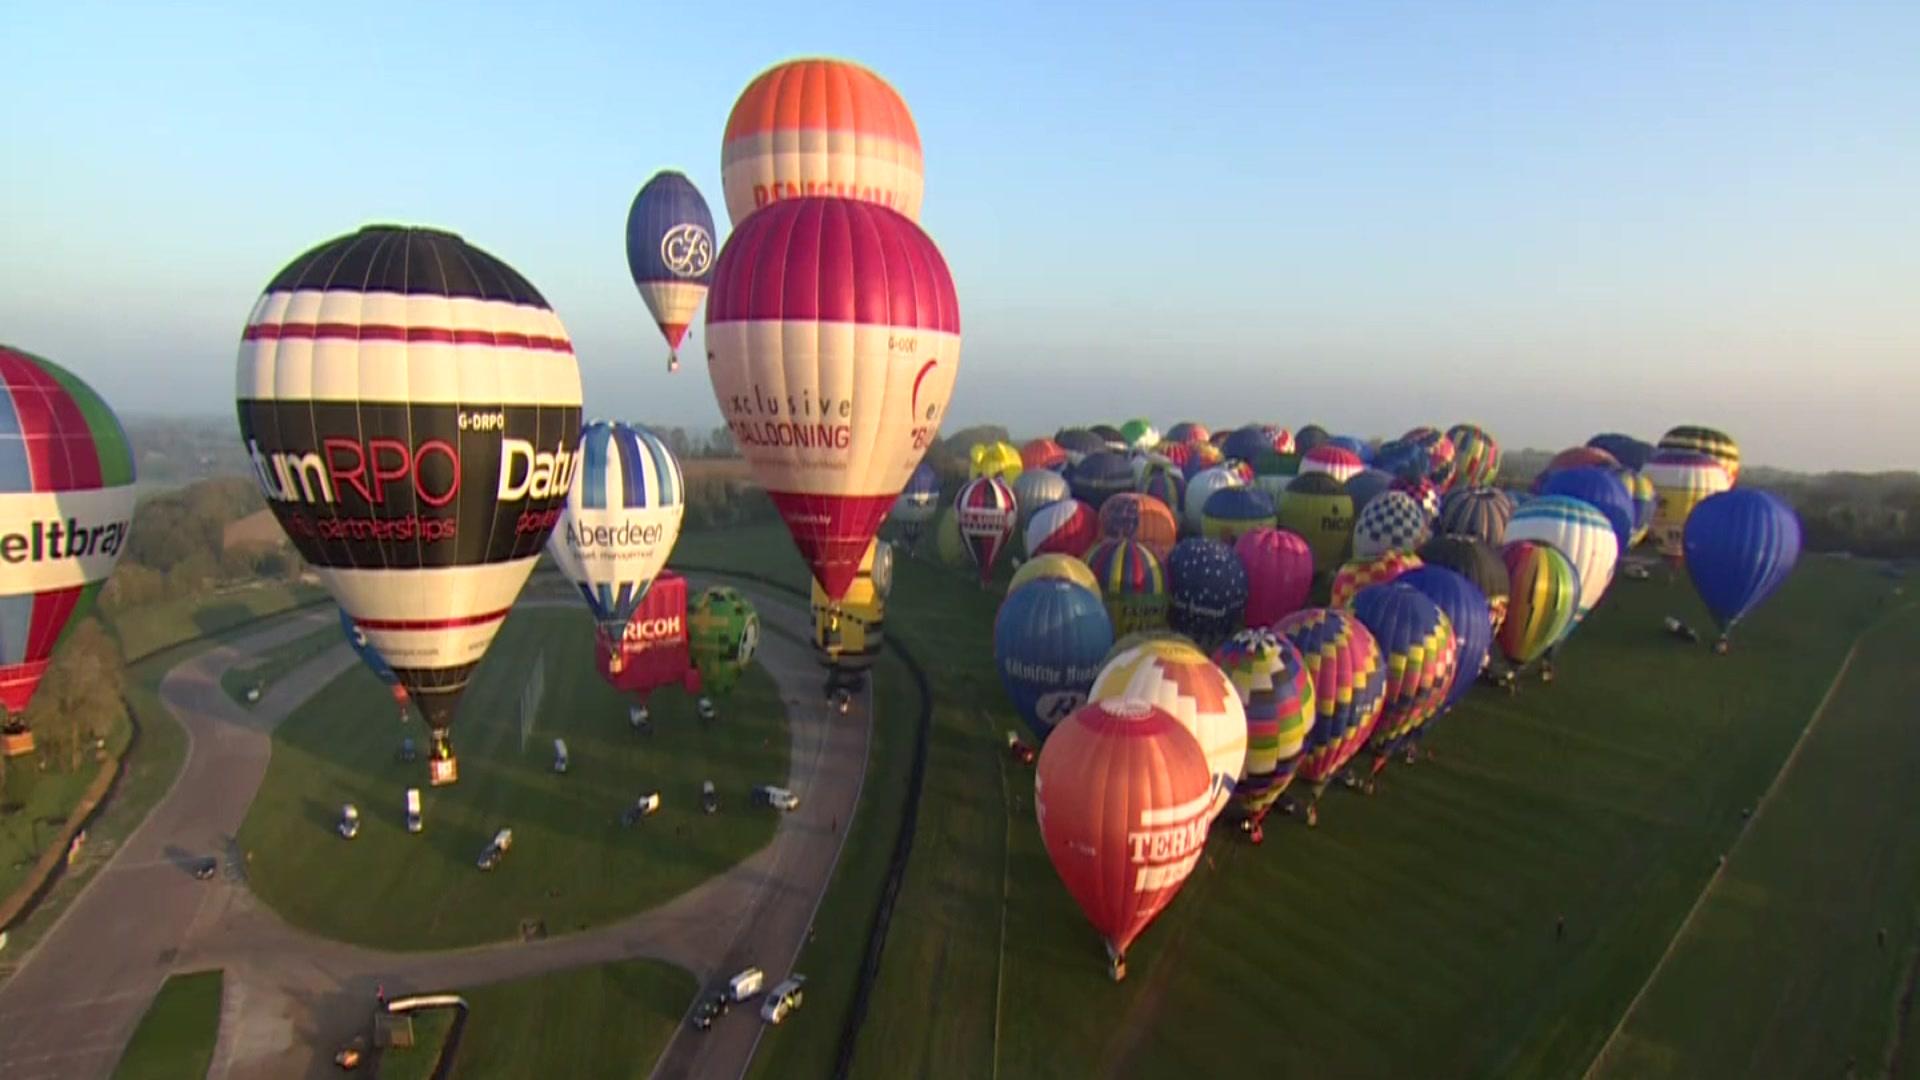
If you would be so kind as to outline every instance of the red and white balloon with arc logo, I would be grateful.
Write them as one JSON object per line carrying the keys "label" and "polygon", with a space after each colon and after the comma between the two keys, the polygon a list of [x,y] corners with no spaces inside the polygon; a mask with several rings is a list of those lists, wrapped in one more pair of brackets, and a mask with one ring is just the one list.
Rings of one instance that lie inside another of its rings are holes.
{"label": "red and white balloon with arc logo", "polygon": [[918,226],[899,213],[871,203],[832,198],[801,198],[776,202],[744,218],[719,256],[709,296],[706,329],[710,380],[733,438],[789,527],[798,548],[831,601],[843,599],[865,550],[938,431],[953,391],[960,351],[960,315],[952,278],[936,245]]}

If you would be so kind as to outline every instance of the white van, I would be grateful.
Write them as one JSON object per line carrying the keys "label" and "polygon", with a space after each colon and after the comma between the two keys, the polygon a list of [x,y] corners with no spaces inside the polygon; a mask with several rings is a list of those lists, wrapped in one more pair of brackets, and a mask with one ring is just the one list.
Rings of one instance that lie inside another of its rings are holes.
{"label": "white van", "polygon": [[764,972],[757,967],[748,967],[735,975],[729,980],[728,989],[734,1001],[743,1002],[759,992],[764,984]]}
{"label": "white van", "polygon": [[764,785],[755,789],[756,802],[784,811],[792,811],[798,809],[799,801],[798,796],[786,788],[770,785]]}
{"label": "white van", "polygon": [[568,750],[564,739],[556,738],[553,743],[554,753],[553,771],[562,774],[568,772],[569,762]]}

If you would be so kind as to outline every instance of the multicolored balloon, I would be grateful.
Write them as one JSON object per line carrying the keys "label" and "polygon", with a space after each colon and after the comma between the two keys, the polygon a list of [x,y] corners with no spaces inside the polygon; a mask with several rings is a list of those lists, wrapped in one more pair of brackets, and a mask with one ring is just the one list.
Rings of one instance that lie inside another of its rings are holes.
{"label": "multicolored balloon", "polygon": [[670,349],[668,371],[678,371],[678,350],[693,319],[707,295],[718,250],[712,216],[703,196],[684,174],[668,170],[655,174],[635,195],[626,224],[626,252],[631,278]]}
{"label": "multicolored balloon", "polygon": [[1317,823],[1317,803],[1329,780],[1346,766],[1356,752],[1365,745],[1379,719],[1387,685],[1380,651],[1370,632],[1349,612],[1323,608],[1310,608],[1286,616],[1273,629],[1298,649],[1312,676],[1317,715],[1304,746],[1295,778],[1310,785],[1312,794],[1306,812],[1308,825]]}
{"label": "multicolored balloon", "polygon": [[1398,491],[1387,491],[1369,502],[1355,517],[1352,551],[1357,560],[1369,560],[1394,551],[1413,552],[1431,537],[1431,519],[1409,494]]}
{"label": "multicolored balloon", "polygon": [[1510,584],[1507,566],[1499,549],[1481,540],[1465,536],[1450,535],[1437,537],[1422,546],[1418,553],[1425,565],[1446,568],[1459,573],[1481,591],[1488,601],[1490,626],[1497,634],[1505,620],[1510,600]]}
{"label": "multicolored balloon", "polygon": [[1515,513],[1506,533],[1508,545],[1518,541],[1534,541],[1551,545],[1571,561],[1581,586],[1580,600],[1573,616],[1576,624],[1596,606],[1611,583],[1618,560],[1619,550],[1612,524],[1605,515],[1588,503],[1567,496],[1549,495],[1534,499]]}
{"label": "multicolored balloon", "polygon": [[1044,506],[1033,514],[1026,525],[1024,543],[1029,557],[1054,553],[1083,556],[1099,537],[1098,519],[1093,510],[1079,500],[1067,499]]}
{"label": "multicolored balloon", "polygon": [[1212,776],[1209,821],[1227,804],[1245,767],[1247,732],[1244,710],[1231,683],[1202,650],[1177,639],[1158,639],[1141,643],[1111,659],[1102,670],[1090,693],[1090,702],[1141,702],[1165,711],[1191,732],[1201,747]]}
{"label": "multicolored balloon", "polygon": [[1603,433],[1590,438],[1586,445],[1606,452],[1627,470],[1636,472],[1643,468],[1656,449],[1653,445],[1630,435],[1615,433]]}
{"label": "multicolored balloon", "polygon": [[1445,437],[1456,447],[1455,475],[1449,486],[1492,486],[1499,473],[1502,457],[1499,445],[1485,430],[1474,424],[1459,424],[1449,429]]}
{"label": "multicolored balloon", "polygon": [[1087,563],[1108,611],[1116,636],[1167,628],[1169,597],[1163,564],[1151,549],[1135,541],[1110,538],[1097,543],[1088,553]]}
{"label": "multicolored balloon", "polygon": [[1042,469],[1058,471],[1064,469],[1068,463],[1068,451],[1054,440],[1042,437],[1034,439],[1022,445],[1020,452],[1024,473]]}
{"label": "multicolored balloon", "polygon": [[1243,777],[1236,788],[1233,802],[1250,822],[1255,842],[1259,842],[1260,823],[1291,782],[1304,745],[1316,717],[1313,677],[1297,648],[1271,630],[1263,627],[1241,630],[1215,650],[1211,659],[1229,680],[1240,699],[1248,724],[1247,755]]}
{"label": "multicolored balloon", "polygon": [[727,697],[737,685],[755,655],[761,633],[760,621],[755,607],[733,587],[713,586],[702,590],[688,607],[688,641],[690,657],[701,678],[701,693],[715,699]]}
{"label": "multicolored balloon", "polygon": [[1614,532],[1619,553],[1625,553],[1632,545],[1635,512],[1632,495],[1622,477],[1630,474],[1600,467],[1588,466],[1560,471],[1549,476],[1542,485],[1540,493],[1544,496],[1563,496],[1579,500],[1598,510],[1606,517]]}
{"label": "multicolored balloon", "polygon": [[1114,980],[1124,979],[1126,951],[1148,924],[1170,903],[1204,851],[1213,793],[1208,761],[1195,737],[1170,714],[1136,700],[1089,703],[1054,730],[1038,756],[1034,793],[1036,817],[1049,858],[1065,886],[1105,943]]}
{"label": "multicolored balloon", "polygon": [[1395,550],[1386,552],[1371,559],[1356,559],[1345,564],[1335,573],[1330,586],[1330,606],[1349,610],[1354,599],[1361,591],[1372,586],[1392,581],[1400,575],[1423,565],[1420,555],[1412,552]]}
{"label": "multicolored balloon", "polygon": [[1098,512],[1101,537],[1136,540],[1163,560],[1178,540],[1178,524],[1169,506],[1153,496],[1130,492],[1111,496]]}
{"label": "multicolored balloon", "polygon": [[433,731],[428,765],[433,783],[453,783],[458,772],[448,734],[461,695],[528,577],[564,507],[578,463],[581,392],[578,368],[566,332],[540,293],[506,263],[446,232],[373,225],[327,242],[298,257],[272,279],[248,319],[239,352],[236,396],[241,436],[266,502],[298,551],[391,665]]}
{"label": "multicolored balloon", "polygon": [[1399,576],[1395,581],[1419,590],[1444,611],[1453,628],[1458,645],[1454,677],[1440,711],[1450,709],[1463,699],[1488,662],[1493,638],[1488,602],[1484,593],[1463,575],[1447,567],[1421,566]]}
{"label": "multicolored balloon", "polygon": [[1160,443],[1160,436],[1150,421],[1144,418],[1136,418],[1127,421],[1121,425],[1120,432],[1130,450],[1147,450]]}
{"label": "multicolored balloon", "polygon": [[1056,578],[1068,581],[1098,593],[1101,587],[1086,563],[1080,558],[1062,554],[1047,554],[1027,561],[1020,566],[1011,577],[1008,587],[1009,593],[1030,581],[1046,578]]}
{"label": "multicolored balloon", "polygon": [[1114,641],[1113,626],[1098,594],[1065,580],[1052,578],[1028,582],[1009,593],[999,608],[994,631],[994,659],[1004,687],[1027,726],[1041,739],[1083,704]]}
{"label": "multicolored balloon", "polygon": [[955,501],[959,534],[983,585],[991,578],[995,562],[1014,531],[1017,515],[1017,502],[1010,486],[998,476],[985,476],[968,481],[960,490]]}
{"label": "multicolored balloon", "polygon": [[1421,591],[1396,581],[1365,588],[1353,600],[1353,614],[1367,628],[1381,650],[1386,680],[1381,716],[1369,741],[1376,754],[1373,771],[1377,773],[1390,755],[1404,746],[1443,705],[1452,686],[1459,645],[1447,614]]}
{"label": "multicolored balloon", "polygon": [[1802,547],[1801,520],[1789,504],[1773,493],[1751,488],[1737,488],[1710,496],[1696,505],[1685,525],[1685,564],[1696,591],[1719,625],[1724,642],[1735,625],[1776,591],[1794,569]]}
{"label": "multicolored balloon", "polygon": [[1221,541],[1193,537],[1177,544],[1165,563],[1169,597],[1168,626],[1192,639],[1203,648],[1212,648],[1242,626],[1248,590],[1246,574],[1232,547]]}
{"label": "multicolored balloon", "polygon": [[1329,442],[1320,445],[1302,455],[1299,475],[1326,474],[1342,484],[1365,469],[1365,464],[1356,453]]}
{"label": "multicolored balloon", "polygon": [[922,151],[916,126],[902,97],[880,76],[860,65],[834,59],[806,59],[784,62],[760,74],[743,92],[728,117],[722,149],[722,180],[729,216],[736,230],[757,211],[792,199],[821,196],[876,204],[918,221],[924,190]]}
{"label": "multicolored balloon", "polygon": [[1017,507],[1016,530],[1023,535],[1033,516],[1043,508],[1072,498],[1070,486],[1064,476],[1050,470],[1024,471],[1012,484]]}
{"label": "multicolored balloon", "polygon": [[136,499],[134,462],[129,443],[115,414],[89,386],[67,370],[34,354],[0,344],[0,732],[7,757],[32,753],[35,744],[23,717],[67,627],[85,616],[126,548]]}
{"label": "multicolored balloon", "polygon": [[873,667],[884,645],[884,625],[886,602],[892,579],[891,546],[878,539],[871,541],[845,594],[837,600],[828,595],[817,580],[812,583],[810,609],[814,622],[813,646],[818,663],[836,676],[856,675]]}
{"label": "multicolored balloon", "polygon": [[1737,485],[1741,464],[1740,450],[1736,441],[1724,432],[1703,426],[1683,425],[1671,429],[1659,439],[1658,450],[1684,451],[1705,454],[1718,462],[1726,473],[1730,485]]}
{"label": "multicolored balloon", "polygon": [[[831,600],[844,596],[876,531],[936,435],[952,393],[960,352],[960,314],[951,276],[937,247],[910,219],[871,203],[837,198],[782,198],[737,224],[721,253],[708,303],[705,333],[713,393],[737,445],[789,528],[804,560]],[[808,69],[785,64],[761,79],[776,98],[789,86],[781,72]],[[830,281],[841,285],[832,289],[799,285]],[[804,160],[778,168],[818,168]]]}
{"label": "multicolored balloon", "polygon": [[[664,569],[679,534],[685,509],[685,485],[679,462],[665,442],[646,428],[619,422],[594,421],[582,428],[564,509],[547,545],[557,567],[582,595],[602,637],[609,642],[620,639],[654,579]],[[620,653],[613,652],[609,670],[619,673]]]}
{"label": "multicolored balloon", "polygon": [[1638,546],[1650,532],[1657,507],[1657,494],[1652,479],[1640,471],[1626,474],[1634,515],[1633,530],[1629,539],[1629,547]]}
{"label": "multicolored balloon", "polygon": [[1184,473],[1176,468],[1148,467],[1136,481],[1136,488],[1140,494],[1156,499],[1178,517],[1185,507],[1186,483]]}
{"label": "multicolored balloon", "polygon": [[1173,444],[1202,443],[1209,441],[1211,433],[1205,425],[1190,421],[1182,421],[1175,424],[1168,429],[1164,437],[1164,442]]}
{"label": "multicolored balloon", "polygon": [[1504,656],[1518,667],[1524,667],[1541,657],[1570,631],[1580,604],[1581,584],[1577,570],[1564,554],[1549,544],[1527,540],[1514,540],[1503,546],[1502,555],[1509,575],[1511,595],[1505,620],[1496,631],[1496,641]]}

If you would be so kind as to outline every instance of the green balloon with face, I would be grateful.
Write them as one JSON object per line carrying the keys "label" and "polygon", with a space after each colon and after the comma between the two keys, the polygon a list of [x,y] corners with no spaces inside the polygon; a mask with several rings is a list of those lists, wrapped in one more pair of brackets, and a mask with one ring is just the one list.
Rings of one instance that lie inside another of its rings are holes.
{"label": "green balloon with face", "polygon": [[716,698],[726,696],[738,682],[752,659],[760,637],[760,620],[752,604],[733,588],[718,586],[705,589],[688,608],[689,648],[693,662],[701,677],[703,694]]}

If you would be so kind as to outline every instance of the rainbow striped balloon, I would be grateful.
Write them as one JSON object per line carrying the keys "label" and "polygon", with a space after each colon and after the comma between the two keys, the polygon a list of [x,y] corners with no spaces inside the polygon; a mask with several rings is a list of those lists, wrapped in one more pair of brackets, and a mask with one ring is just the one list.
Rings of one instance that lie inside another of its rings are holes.
{"label": "rainbow striped balloon", "polygon": [[1315,801],[1331,779],[1368,740],[1380,717],[1387,685],[1381,652],[1371,633],[1352,613],[1326,608],[1309,608],[1283,618],[1273,628],[1299,650],[1313,678],[1317,717],[1304,746],[1296,777],[1312,785]]}
{"label": "rainbow striped balloon", "polygon": [[1501,554],[1509,573],[1510,595],[1505,617],[1495,636],[1502,653],[1516,666],[1523,667],[1542,656],[1570,630],[1579,604],[1580,584],[1578,572],[1564,554],[1548,544],[1523,540],[1507,543]]}
{"label": "rainbow striped balloon", "polygon": [[1153,550],[1138,541],[1109,538],[1097,544],[1088,552],[1087,565],[1093,574],[1113,623],[1116,636],[1166,628],[1170,601],[1163,564]]}
{"label": "rainbow striped balloon", "polygon": [[1235,790],[1234,801],[1256,825],[1291,783],[1303,748],[1317,715],[1313,680],[1304,658],[1293,644],[1266,627],[1240,631],[1214,651],[1213,660],[1231,682],[1246,712],[1248,735],[1245,775]]}

